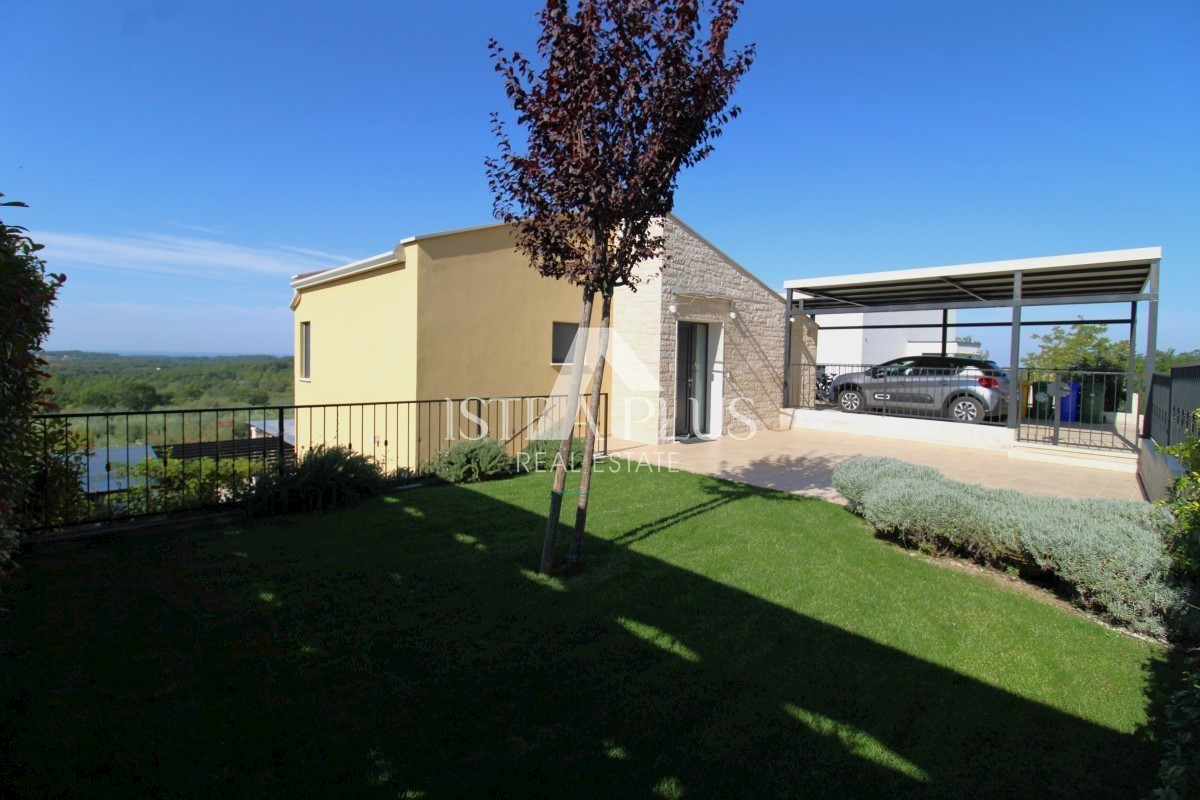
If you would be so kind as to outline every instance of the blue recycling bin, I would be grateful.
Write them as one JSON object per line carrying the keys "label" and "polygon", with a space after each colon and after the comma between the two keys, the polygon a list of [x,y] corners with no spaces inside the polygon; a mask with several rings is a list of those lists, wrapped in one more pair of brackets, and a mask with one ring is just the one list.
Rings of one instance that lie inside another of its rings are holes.
{"label": "blue recycling bin", "polygon": [[1068,381],[1063,384],[1068,390],[1060,399],[1060,421],[1065,422],[1078,422],[1080,415],[1081,383],[1076,381]]}

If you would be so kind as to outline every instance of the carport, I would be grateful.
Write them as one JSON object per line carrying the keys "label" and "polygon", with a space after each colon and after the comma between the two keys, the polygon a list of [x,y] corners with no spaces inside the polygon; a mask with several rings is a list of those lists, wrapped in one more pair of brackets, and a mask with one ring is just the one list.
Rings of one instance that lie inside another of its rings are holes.
{"label": "carport", "polygon": [[[1161,247],[1152,247],[1069,255],[792,280],[785,282],[789,331],[799,317],[885,312],[942,311],[942,323],[868,324],[824,327],[819,330],[864,330],[878,328],[939,328],[945,356],[948,328],[1010,327],[1009,386],[1007,426],[1014,429],[1014,438],[1021,438],[1021,424],[1026,398],[1020,374],[1022,328],[1088,323],[1129,325],[1127,392],[1133,415],[1137,417],[1137,328],[1139,303],[1145,303],[1147,330],[1144,371],[1148,375],[1154,374],[1155,363]],[[1042,306],[1073,306],[1128,303],[1128,316],[1114,319],[1022,320],[1023,309]],[[949,322],[950,310],[1011,308],[1011,320],[996,322]],[[784,406],[794,406],[793,342],[790,334],[785,343]],[[1058,427],[1055,423],[1053,444],[1058,444]]]}

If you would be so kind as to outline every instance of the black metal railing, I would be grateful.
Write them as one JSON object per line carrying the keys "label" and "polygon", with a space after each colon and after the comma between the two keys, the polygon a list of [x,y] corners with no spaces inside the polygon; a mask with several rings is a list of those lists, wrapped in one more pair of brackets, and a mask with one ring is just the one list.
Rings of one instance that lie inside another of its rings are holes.
{"label": "black metal railing", "polygon": [[[560,437],[567,406],[565,395],[533,396],[373,402],[317,405],[263,406],[121,412],[43,414],[35,418],[41,441],[41,455],[33,470],[34,488],[22,513],[24,529],[31,532],[182,511],[206,510],[239,504],[260,476],[281,471],[313,447],[347,447],[372,459],[394,486],[422,478],[438,452],[460,440],[495,438],[514,458],[535,440]],[[608,394],[602,394],[599,419],[590,421],[584,396],[573,422],[574,435],[582,436],[590,425],[595,426],[598,455],[608,451],[609,411]]]}
{"label": "black metal railing", "polygon": [[1152,377],[1145,433],[1159,445],[1168,446],[1179,443],[1189,437],[1198,435],[1196,413],[1200,406],[1200,363],[1172,368],[1170,374],[1156,374]]}
{"label": "black metal railing", "polygon": [[1020,413],[1019,439],[1024,442],[1113,451],[1136,451],[1140,439],[1141,419],[1145,409],[1141,407],[1143,376],[1126,372],[1098,371],[1022,369],[1020,373]]}
{"label": "black metal railing", "polygon": [[1125,372],[1019,369],[1014,381],[1011,369],[993,369],[910,365],[814,364],[792,364],[788,374],[788,405],[793,408],[838,410],[1009,426],[1010,395],[1017,392],[1018,436],[1021,441],[1107,450],[1137,450],[1142,409],[1138,407],[1142,377]]}

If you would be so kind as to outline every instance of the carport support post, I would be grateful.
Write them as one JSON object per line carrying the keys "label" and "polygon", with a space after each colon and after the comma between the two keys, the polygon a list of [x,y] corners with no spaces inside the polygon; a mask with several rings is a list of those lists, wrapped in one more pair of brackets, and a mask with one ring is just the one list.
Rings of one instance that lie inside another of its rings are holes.
{"label": "carport support post", "polygon": [[941,356],[947,356],[948,342],[947,344],[948,332],[948,320],[949,310],[944,308],[942,310],[941,339]]}
{"label": "carport support post", "polygon": [[1020,420],[1020,403],[1023,398],[1019,369],[1020,355],[1022,292],[1023,272],[1015,271],[1013,280],[1012,318],[1010,348],[1010,374],[1008,426],[1019,430]]}
{"label": "carport support post", "polygon": [[1143,398],[1136,381],[1136,342],[1137,302],[1130,302],[1130,325],[1128,371],[1126,382],[1126,412],[1131,412],[1135,414],[1135,419],[1139,409],[1143,404]]}
{"label": "carport support post", "polygon": [[[1151,261],[1149,280],[1147,290],[1149,296],[1147,314],[1147,337],[1145,365],[1145,377],[1147,398],[1149,398],[1156,366],[1156,361],[1160,260]],[[1144,407],[1144,422],[1143,437],[1149,437],[1151,424],[1151,413],[1150,402],[1145,402]]]}
{"label": "carport support post", "polygon": [[786,292],[786,302],[784,312],[784,328],[785,332],[783,378],[783,408],[790,408],[790,375],[792,351],[792,325],[791,321],[792,315],[793,291],[790,287]]}

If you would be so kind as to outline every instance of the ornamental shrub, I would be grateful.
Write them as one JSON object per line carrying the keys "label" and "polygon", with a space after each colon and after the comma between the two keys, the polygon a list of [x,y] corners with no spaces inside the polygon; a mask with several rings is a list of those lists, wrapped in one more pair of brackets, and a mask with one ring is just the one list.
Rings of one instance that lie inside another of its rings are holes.
{"label": "ornamental shrub", "polygon": [[940,473],[936,479],[892,476],[884,478],[879,484],[865,490],[860,499],[859,508],[865,519],[878,529],[895,535],[903,541],[927,551],[936,551],[948,548],[963,552],[991,563],[1014,559],[1019,550],[1002,530],[986,524],[984,504],[969,492],[947,491]]}
{"label": "ornamental shrub", "polygon": [[152,513],[214,507],[227,502],[241,502],[245,500],[259,475],[272,467],[251,459],[175,459],[165,462],[156,458],[148,458],[130,467],[124,463],[112,462],[112,473],[129,486],[116,503],[110,503],[103,511],[119,515],[125,511]]}
{"label": "ornamental shrub", "polygon": [[[554,469],[558,459],[561,441],[549,439],[537,439],[530,442],[522,452],[518,454],[515,465],[518,472],[540,472]],[[576,470],[582,466],[584,454],[584,442],[581,438],[573,437],[571,443],[569,459],[567,466],[568,470]]]}
{"label": "ornamental shrub", "polygon": [[[1183,442],[1161,449],[1165,453],[1175,456],[1180,462],[1183,472],[1173,480],[1167,502],[1176,520],[1176,524],[1172,532],[1170,547],[1174,567],[1178,573],[1194,581],[1200,578],[1200,437],[1190,435]],[[1200,410],[1195,415],[1200,423]]]}
{"label": "ornamental shrub", "polygon": [[246,510],[252,517],[283,513],[322,511],[351,505],[365,498],[382,492],[386,487],[386,480],[377,464],[370,457],[354,452],[349,448],[318,446],[307,451],[294,466],[288,466],[280,473],[263,475],[255,479],[246,497]]}
{"label": "ornamental shrub", "polygon": [[1173,520],[1167,510],[1142,502],[1042,497],[952,481],[933,470],[888,459],[863,458],[846,461],[834,471],[834,486],[853,501],[860,514],[880,531],[930,551],[951,550],[987,563],[1034,569],[1057,578],[1073,590],[1075,602],[1135,631],[1163,637],[1170,624],[1178,633],[1183,627],[1192,589],[1172,576],[1168,541]]}
{"label": "ornamental shrub", "polygon": [[1191,667],[1184,672],[1178,690],[1171,695],[1164,709],[1162,721],[1163,730],[1160,743],[1163,753],[1158,772],[1158,785],[1150,797],[1165,800],[1178,800],[1200,797],[1200,657],[1193,653]]}
{"label": "ornamental shrub", "polygon": [[[0,350],[0,574],[12,567],[11,557],[21,540],[16,528],[25,522],[20,515],[37,467],[29,460],[40,444],[32,416],[49,405],[39,380],[46,375],[41,369],[45,362],[38,356],[51,325],[49,311],[66,276],[46,273],[44,262],[37,255],[43,246],[33,242],[22,227],[8,225],[0,220],[0,342],[4,343]],[[18,202],[5,202],[2,207],[25,206]]]}
{"label": "ornamental shrub", "polygon": [[868,489],[877,485],[882,481],[892,478],[935,481],[943,477],[936,468],[917,465],[890,458],[860,456],[840,463],[833,469],[832,478],[835,487],[855,508],[861,501],[863,496]]}
{"label": "ornamental shrub", "polygon": [[512,462],[503,445],[491,438],[460,441],[441,451],[427,466],[426,471],[434,474],[440,479],[451,483],[478,482],[512,472]]}
{"label": "ornamental shrub", "polygon": [[26,494],[19,515],[27,526],[42,528],[61,526],[90,517],[94,511],[94,506],[86,493],[87,477],[88,440],[81,433],[73,431],[65,418],[43,418],[36,427],[33,439],[34,449],[23,454],[30,467]]}

